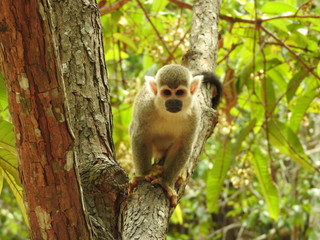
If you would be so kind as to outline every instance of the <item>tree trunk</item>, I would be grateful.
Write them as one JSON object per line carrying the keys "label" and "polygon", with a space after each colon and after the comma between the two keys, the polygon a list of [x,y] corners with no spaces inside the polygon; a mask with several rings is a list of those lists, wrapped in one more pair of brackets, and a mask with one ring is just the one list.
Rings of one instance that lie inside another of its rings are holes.
{"label": "tree trunk", "polygon": [[0,5],[1,18],[0,23],[0,40],[1,46],[0,57],[8,91],[10,109],[15,130],[16,141],[20,162],[20,175],[24,189],[25,204],[27,208],[31,230],[31,238],[36,239],[89,239],[89,233],[82,207],[80,190],[73,158],[74,141],[66,123],[64,89],[59,71],[60,64],[56,56],[54,39],[50,33],[50,19],[52,18],[37,1],[17,1],[1,0]]}
{"label": "tree trunk", "polygon": [[[15,128],[16,140],[20,162],[20,175],[24,188],[24,195],[30,223],[32,239],[165,239],[169,220],[173,211],[161,188],[145,183],[140,183],[131,195],[127,197],[128,177],[115,160],[112,136],[112,120],[105,66],[99,14],[95,0],[83,0],[65,1],[41,0],[17,1],[0,0],[0,62],[8,90],[10,110]],[[201,0],[195,4],[191,41],[192,48],[186,56],[187,65],[195,72],[213,69],[217,47],[217,20],[219,5],[217,1]],[[198,137],[198,145],[192,153],[192,160],[185,170],[187,179],[191,176],[198,157],[206,140],[217,122],[217,113],[210,108],[210,91],[203,88],[201,101],[203,108],[202,129]],[[187,180],[177,189],[180,198],[184,190]]]}
{"label": "tree trunk", "polygon": [[[142,183],[135,188],[128,201],[122,213],[122,219],[121,223],[122,231],[122,239],[126,240],[133,239],[145,239],[152,240],[165,239],[168,225],[169,219],[174,209],[170,207],[169,201],[160,187],[153,186],[149,183]],[[219,1],[209,0],[197,0],[193,8],[193,14],[190,43],[191,47],[187,54],[184,57],[183,61],[185,65],[195,73],[200,73],[204,71],[213,71],[215,64],[218,40],[218,20],[220,5]],[[201,130],[198,134],[196,143],[198,143],[193,150],[192,155],[183,175],[186,176],[186,181],[184,181],[177,191],[180,200],[186,185],[193,172],[199,156],[206,141],[211,134],[215,125],[217,124],[217,113],[211,107],[211,97],[212,90],[203,87],[201,97],[202,115]]]}
{"label": "tree trunk", "polygon": [[10,110],[15,128],[16,140],[20,161],[20,170],[31,229],[32,239],[117,239],[117,217],[122,196],[126,192],[128,179],[126,174],[115,161],[112,138],[112,121],[105,67],[99,15],[95,0],[87,1],[27,1],[19,0],[15,1],[4,0],[0,1],[0,59],[8,90]]}

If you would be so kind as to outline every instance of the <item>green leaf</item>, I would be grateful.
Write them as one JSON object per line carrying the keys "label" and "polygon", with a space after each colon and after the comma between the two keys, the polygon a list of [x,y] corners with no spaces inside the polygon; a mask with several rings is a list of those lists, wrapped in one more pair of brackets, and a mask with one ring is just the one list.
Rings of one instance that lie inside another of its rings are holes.
{"label": "green leaf", "polygon": [[269,1],[263,5],[261,9],[262,12],[265,13],[277,14],[290,13],[294,13],[298,10],[296,8],[288,4],[281,2],[274,2],[276,1],[269,2]]}
{"label": "green leaf", "polygon": [[174,211],[170,220],[172,223],[177,224],[178,224],[182,225],[183,223],[183,213],[180,205],[177,205],[177,206]]}
{"label": "green leaf", "polygon": [[238,155],[239,151],[240,153],[241,145],[242,143],[249,133],[252,131],[256,124],[256,118],[254,118],[246,127],[241,130],[237,137],[237,139],[235,143],[232,148],[232,152],[234,156]]}
{"label": "green leaf", "polygon": [[216,156],[214,160],[214,163],[212,168],[209,172],[207,182],[207,204],[209,212],[218,212],[218,201],[220,192],[228,170],[230,166],[231,162],[231,157],[230,142],[226,141],[223,147],[219,148],[219,149]]}
{"label": "green leaf", "polygon": [[254,154],[250,159],[253,166],[265,199],[269,213],[270,217],[276,220],[279,218],[279,194],[278,189],[276,185],[273,181],[271,175],[269,159],[268,157],[262,154],[259,147],[255,145],[253,149],[253,154]]}
{"label": "green leaf", "polygon": [[292,116],[291,114],[289,125],[291,129],[295,132],[299,129],[300,123],[306,112],[308,108],[314,99],[319,95],[317,92],[318,91],[312,91],[307,94],[299,97],[296,99],[296,103],[292,108]]}
{"label": "green leaf", "polygon": [[289,32],[288,27],[292,22],[291,20],[285,19],[275,19],[277,20],[268,21],[268,25],[269,24],[286,33],[288,33]]}
{"label": "green leaf", "polygon": [[293,160],[302,166],[308,171],[313,172],[314,168],[305,152],[297,136],[291,129],[291,128],[280,122],[270,121],[268,124],[268,134],[269,140],[271,144],[279,149],[279,151],[288,156]]}
{"label": "green leaf", "polygon": [[4,149],[0,149],[0,168],[9,173],[12,175],[17,183],[17,184],[21,185],[19,175],[18,169],[18,165],[17,156],[11,153]]}
{"label": "green leaf", "polygon": [[144,70],[148,69],[154,64],[152,56],[146,54],[146,55],[143,56],[143,68]]}
{"label": "green leaf", "polygon": [[287,88],[287,92],[286,96],[288,104],[291,101],[295,94],[297,90],[300,85],[300,84],[306,75],[306,74],[305,70],[300,70],[292,77],[288,84]]}
{"label": "green leaf", "polygon": [[1,71],[0,73],[0,112],[4,110],[7,106],[8,105],[8,101],[6,89],[3,77],[2,76]]}
{"label": "green leaf", "polygon": [[317,66],[317,75],[320,76],[320,60]]}
{"label": "green leaf", "polygon": [[121,51],[119,55],[119,51],[108,50],[105,54],[105,58],[107,62],[108,61],[116,59],[125,59],[129,58],[129,55],[126,53],[122,51]]}
{"label": "green leaf", "polygon": [[168,0],[153,0],[152,3],[152,11],[157,12],[159,12],[163,10],[169,2]]}
{"label": "green leaf", "polygon": [[[264,92],[262,94],[266,94],[266,99],[264,99],[265,103],[267,107],[268,112],[272,111],[274,107],[276,100],[274,88],[274,86],[272,81],[268,76],[265,81],[266,81],[266,88],[264,91],[264,87],[262,88]],[[265,95],[261,95],[263,96]]]}
{"label": "green leaf", "polygon": [[16,149],[15,146],[15,141],[14,136],[13,125],[10,123],[4,120],[0,120],[0,148],[2,148],[6,150],[15,155],[17,155]]}
{"label": "green leaf", "polygon": [[3,171],[1,167],[0,170],[0,195],[1,197],[1,193],[3,188],[3,180],[4,182]]}
{"label": "green leaf", "polygon": [[267,71],[267,74],[278,87],[282,94],[286,92],[287,84],[287,78],[289,77],[288,75],[290,72],[290,70],[287,64],[281,64]]}
{"label": "green leaf", "polygon": [[4,177],[13,193],[16,199],[22,213],[25,221],[28,226],[29,226],[28,218],[27,215],[23,200],[23,191],[22,187],[17,184],[14,179],[9,173],[4,171]]}
{"label": "green leaf", "polygon": [[131,39],[127,36],[123,34],[119,33],[114,33],[114,38],[124,43],[129,46],[134,50],[137,51],[137,48],[135,44],[132,39]]}
{"label": "green leaf", "polygon": [[[251,97],[250,108],[250,112],[254,113],[256,115],[254,115],[256,119],[256,123],[254,129],[254,133],[256,133],[256,134],[261,130],[265,117],[265,112],[263,104],[260,103],[260,99],[255,95],[252,95]],[[259,87],[257,84],[256,88]]]}

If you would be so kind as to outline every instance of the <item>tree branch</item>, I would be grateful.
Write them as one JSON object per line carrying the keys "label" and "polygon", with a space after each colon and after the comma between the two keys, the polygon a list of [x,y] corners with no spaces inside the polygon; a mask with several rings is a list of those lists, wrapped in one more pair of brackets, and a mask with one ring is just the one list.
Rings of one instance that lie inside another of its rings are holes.
{"label": "tree branch", "polygon": [[[123,211],[121,216],[120,227],[122,234],[122,239],[145,239],[152,240],[165,239],[165,234],[167,231],[169,219],[174,210],[170,205],[169,201],[161,187],[152,185],[147,182],[140,182],[134,189],[133,193],[129,197],[127,202],[122,205]],[[198,0],[193,8],[194,12],[192,22],[190,44],[191,42],[191,48],[186,55],[184,61],[193,72],[208,70],[213,71],[215,64],[218,40],[218,29],[217,25],[219,9],[218,1],[210,0]],[[181,198],[188,180],[192,175],[199,156],[207,139],[211,134],[217,122],[217,114],[211,107],[211,92],[208,88],[203,88],[202,93],[199,99],[202,110],[200,128],[194,148],[189,159],[188,166],[184,169],[182,175],[186,177],[185,181],[176,187],[179,199]]]}
{"label": "tree branch", "polygon": [[101,15],[104,15],[108,13],[119,9],[125,4],[130,1],[128,0],[117,0],[119,1],[112,3],[114,4],[109,5],[105,5],[99,9]]}
{"label": "tree branch", "polygon": [[301,63],[304,67],[306,69],[316,78],[320,80],[320,77],[313,71],[314,67],[309,67],[295,52],[278,38],[268,30],[264,27],[262,25],[258,26],[268,35],[274,39],[280,45],[289,51],[297,61]]}

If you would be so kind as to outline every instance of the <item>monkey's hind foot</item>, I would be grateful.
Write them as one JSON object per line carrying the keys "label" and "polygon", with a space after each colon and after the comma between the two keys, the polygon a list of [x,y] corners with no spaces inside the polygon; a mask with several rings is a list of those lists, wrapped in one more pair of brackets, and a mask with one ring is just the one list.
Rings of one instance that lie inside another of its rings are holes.
{"label": "monkey's hind foot", "polygon": [[176,207],[177,205],[177,194],[175,190],[164,183],[162,178],[156,178],[158,179],[154,179],[151,183],[152,185],[156,185],[156,184],[160,185],[165,192],[166,197],[169,199],[171,207]]}
{"label": "monkey's hind foot", "polygon": [[134,188],[138,185],[139,182],[146,181],[146,178],[142,176],[138,176],[140,177],[134,177],[130,183],[129,182],[129,186],[128,193],[130,194],[132,193]]}
{"label": "monkey's hind foot", "polygon": [[152,182],[154,180],[160,177],[161,177],[161,176],[163,172],[163,166],[161,165],[156,164],[152,165],[151,169],[148,175],[145,177],[146,181]]}

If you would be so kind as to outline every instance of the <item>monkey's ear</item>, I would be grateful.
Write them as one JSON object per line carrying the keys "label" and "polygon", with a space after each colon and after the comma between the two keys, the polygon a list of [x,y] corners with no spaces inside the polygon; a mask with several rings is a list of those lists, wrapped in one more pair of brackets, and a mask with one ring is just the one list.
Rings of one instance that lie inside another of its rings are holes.
{"label": "monkey's ear", "polygon": [[157,88],[155,78],[151,76],[145,76],[145,78],[147,85],[148,89],[156,95],[157,93]]}
{"label": "monkey's ear", "polygon": [[192,81],[191,83],[190,90],[191,94],[194,94],[197,90],[198,89],[199,89],[202,82],[204,76],[202,75],[196,75],[198,76],[194,76]]}

